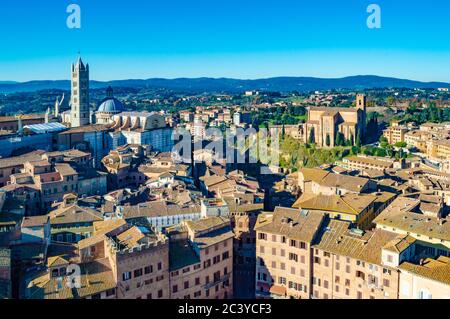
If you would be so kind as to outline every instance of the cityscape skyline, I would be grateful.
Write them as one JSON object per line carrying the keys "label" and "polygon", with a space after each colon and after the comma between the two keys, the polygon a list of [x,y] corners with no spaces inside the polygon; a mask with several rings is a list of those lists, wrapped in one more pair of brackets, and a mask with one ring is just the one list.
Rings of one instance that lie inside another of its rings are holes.
{"label": "cityscape skyline", "polygon": [[[316,2],[283,0],[281,4],[251,1],[237,5],[234,0],[226,4],[209,4],[203,1],[188,4],[175,0],[164,3],[141,3],[124,7],[115,2],[98,1],[94,3],[82,0],[77,2],[81,9],[81,29],[69,29],[66,25],[68,3],[53,4],[48,1],[21,6],[18,2],[6,1],[0,16],[0,24],[4,47],[0,55],[1,81],[59,80],[67,78],[67,63],[73,60],[78,51],[96,65],[90,78],[101,81],[126,79],[220,77],[243,79],[253,79],[283,76],[305,76],[331,78],[368,74],[429,82],[433,81],[450,82],[447,70],[450,69],[450,44],[443,40],[450,29],[445,23],[445,14],[450,8],[450,4],[439,0],[431,5],[417,1],[376,2],[381,8],[382,29],[369,29],[366,24],[368,2],[353,2],[345,4],[322,0]],[[51,32],[52,37],[42,36]],[[28,41],[17,41],[26,37]]]}

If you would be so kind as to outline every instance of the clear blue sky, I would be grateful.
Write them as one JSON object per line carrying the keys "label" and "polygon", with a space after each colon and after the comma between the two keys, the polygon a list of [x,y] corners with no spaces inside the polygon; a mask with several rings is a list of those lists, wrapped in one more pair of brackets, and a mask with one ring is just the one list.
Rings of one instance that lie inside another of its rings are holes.
{"label": "clear blue sky", "polygon": [[[301,76],[334,77],[362,74],[372,74],[428,81],[450,81],[450,1],[445,0],[160,0],[0,0],[0,80],[68,79],[71,64],[80,50],[84,59],[91,64],[91,78],[97,80],[162,77],[172,78],[209,76],[217,77],[254,78],[277,76]],[[66,7],[71,3],[80,4],[82,11],[82,30],[71,30],[66,27]],[[369,30],[366,25],[366,7],[373,2],[382,7],[382,30]]]}

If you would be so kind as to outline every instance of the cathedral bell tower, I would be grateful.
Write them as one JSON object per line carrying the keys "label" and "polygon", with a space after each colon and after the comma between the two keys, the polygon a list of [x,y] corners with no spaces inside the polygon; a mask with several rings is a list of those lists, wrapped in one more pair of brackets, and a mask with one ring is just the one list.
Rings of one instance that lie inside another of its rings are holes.
{"label": "cathedral bell tower", "polygon": [[72,64],[71,89],[71,127],[78,127],[90,124],[90,115],[89,92],[89,64],[84,65],[84,64],[80,57],[75,64]]}

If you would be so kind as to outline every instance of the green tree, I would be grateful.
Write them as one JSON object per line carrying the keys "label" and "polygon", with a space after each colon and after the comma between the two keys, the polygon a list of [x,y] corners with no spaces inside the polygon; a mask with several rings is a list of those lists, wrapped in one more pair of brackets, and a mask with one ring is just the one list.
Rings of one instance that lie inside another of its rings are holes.
{"label": "green tree", "polygon": [[405,142],[397,142],[396,144],[395,142],[395,147],[402,148],[403,148],[407,147],[407,143]]}
{"label": "green tree", "polygon": [[310,131],[309,142],[310,144],[314,144],[315,142],[315,136],[314,127],[312,127]]}
{"label": "green tree", "polygon": [[358,131],[356,137],[356,145],[359,149],[360,148],[362,144],[361,139],[360,133],[358,129]]}
{"label": "green tree", "polygon": [[335,142],[335,146],[345,146],[346,143],[344,135],[340,132],[338,132],[336,136]]}

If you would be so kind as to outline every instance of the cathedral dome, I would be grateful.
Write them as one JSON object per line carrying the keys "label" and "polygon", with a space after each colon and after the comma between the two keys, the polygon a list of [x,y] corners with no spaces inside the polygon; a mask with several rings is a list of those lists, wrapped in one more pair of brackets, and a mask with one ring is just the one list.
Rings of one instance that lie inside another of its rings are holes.
{"label": "cathedral dome", "polygon": [[110,86],[107,91],[107,96],[102,102],[99,107],[97,112],[104,113],[120,113],[124,111],[124,107],[122,103],[118,99],[114,98],[112,93],[112,89]]}

